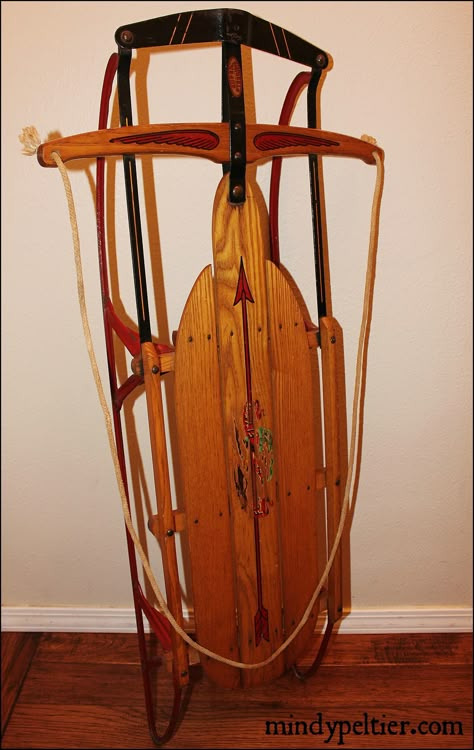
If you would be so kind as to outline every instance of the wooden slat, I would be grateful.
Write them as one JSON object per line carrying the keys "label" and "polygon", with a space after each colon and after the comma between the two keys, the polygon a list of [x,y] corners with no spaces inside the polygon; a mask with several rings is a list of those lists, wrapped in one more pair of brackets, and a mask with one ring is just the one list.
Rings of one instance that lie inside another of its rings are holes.
{"label": "wooden slat", "polygon": [[[316,466],[324,466],[324,456],[323,433],[321,427],[323,423],[323,414],[322,407],[318,327],[311,322],[311,315],[301,291],[289,271],[284,265],[280,263],[279,268],[290,288],[296,300],[304,318],[308,345],[311,372],[312,388],[313,423],[315,427],[314,435],[315,439],[315,456]],[[318,570],[323,572],[327,559],[326,508],[324,498],[317,495],[317,536]],[[325,471],[318,474],[317,478],[318,486],[325,487],[326,479]],[[321,602],[324,596],[322,591]],[[325,593],[327,587],[322,589]]]}
{"label": "wooden slat", "polygon": [[[197,639],[200,644],[229,659],[238,660],[238,640],[235,614],[236,606],[233,576],[232,543],[227,488],[218,353],[217,349],[213,283],[211,271],[209,266],[201,274],[195,284],[184,309],[176,340],[175,369],[175,406],[180,458],[180,472],[183,490],[183,503],[186,514],[186,537],[191,561],[192,596]],[[231,687],[239,684],[239,671],[202,655],[200,659],[207,674],[219,684]]]}
{"label": "wooden slat", "polygon": [[[232,520],[240,654],[244,663],[257,663],[269,657],[282,642],[282,605],[280,575],[278,516],[276,512],[276,488],[273,444],[273,417],[265,263],[269,256],[268,216],[264,200],[257,185],[248,181],[246,203],[236,206],[228,202],[229,179],[227,174],[218,187],[213,210],[213,239],[216,306],[227,479]],[[270,680],[283,671],[285,662],[281,656],[262,670],[242,670],[242,684],[251,685]],[[259,610],[268,612],[269,640],[262,638],[259,642],[255,619]],[[245,410],[251,411],[252,429],[255,433],[254,444],[246,426]],[[239,284],[248,284],[247,297],[237,302]],[[259,603],[259,577],[261,585],[261,599]]]}
{"label": "wooden slat", "polygon": [[[335,318],[321,318],[320,329],[322,360],[322,370],[326,461],[327,503],[328,554],[332,552],[333,543],[338,530],[346,484],[348,455],[347,440],[347,422],[344,365],[343,332]],[[343,540],[341,540],[328,580],[328,613],[333,623],[341,617],[343,610],[342,551]]]}
{"label": "wooden slat", "polygon": [[[181,592],[177,563],[170,481],[161,386],[161,377],[159,356],[152,342],[144,342],[141,347],[151,447],[152,453],[157,513],[155,517],[158,532],[157,537],[161,550],[166,592],[167,606],[180,628],[184,627]],[[176,684],[186,685],[188,681],[188,649],[180,635],[172,627],[171,634],[173,657],[173,668]]]}
{"label": "wooden slat", "polygon": [[[315,422],[315,413],[320,410],[314,406],[314,399],[320,399],[320,394],[314,390],[312,364],[303,315],[296,298],[279,269],[272,262],[267,262],[267,274],[273,392],[275,415],[275,445],[278,467],[279,508],[285,637],[289,636],[298,625],[319,581],[321,570],[318,564],[318,527],[325,498],[324,489],[316,490],[316,472],[324,467],[320,448],[322,425]],[[318,607],[317,601],[310,618],[300,634],[284,653],[288,668],[293,665],[314,631]]]}

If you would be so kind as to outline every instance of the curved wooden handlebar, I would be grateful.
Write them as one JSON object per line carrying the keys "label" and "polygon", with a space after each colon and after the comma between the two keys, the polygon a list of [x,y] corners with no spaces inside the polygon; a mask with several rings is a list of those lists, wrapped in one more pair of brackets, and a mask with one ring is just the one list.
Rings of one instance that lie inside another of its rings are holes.
{"label": "curved wooden handlebar", "polygon": [[[41,144],[37,153],[39,163],[46,168],[56,166],[51,154],[56,151],[64,162],[75,159],[127,155],[186,155],[203,157],[220,164],[230,161],[230,142],[227,123],[209,123],[204,124],[169,124],[133,126],[107,129],[66,137]],[[373,154],[375,150],[383,159],[383,150],[372,143],[349,136],[321,130],[288,126],[246,124],[246,163],[256,163],[277,156],[307,155],[311,154],[357,158],[369,164],[375,163]],[[238,152],[234,158],[240,158]]]}

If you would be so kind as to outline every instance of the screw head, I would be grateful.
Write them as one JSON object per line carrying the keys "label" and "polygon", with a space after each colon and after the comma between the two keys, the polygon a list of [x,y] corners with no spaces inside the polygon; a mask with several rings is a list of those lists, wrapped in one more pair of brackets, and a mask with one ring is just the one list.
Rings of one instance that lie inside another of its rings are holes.
{"label": "screw head", "polygon": [[133,33],[129,30],[123,30],[120,35],[120,39],[123,44],[131,44],[133,41],[134,37]]}

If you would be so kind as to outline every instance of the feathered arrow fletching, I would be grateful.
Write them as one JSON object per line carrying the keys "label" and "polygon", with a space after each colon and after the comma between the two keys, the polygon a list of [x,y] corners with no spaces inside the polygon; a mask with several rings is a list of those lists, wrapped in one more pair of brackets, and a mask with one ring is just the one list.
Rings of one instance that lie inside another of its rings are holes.
{"label": "feathered arrow fletching", "polygon": [[201,130],[181,130],[176,131],[153,132],[139,135],[132,135],[114,138],[110,140],[110,143],[120,143],[127,144],[134,143],[138,145],[142,145],[152,143],[158,144],[163,143],[206,150],[213,150],[219,145],[219,136],[211,131]]}
{"label": "feathered arrow fletching", "polygon": [[339,142],[324,138],[315,136],[286,133],[263,132],[255,136],[254,140],[254,144],[257,149],[261,151],[266,151],[281,148],[304,146],[312,146],[316,147],[321,146],[340,146]]}

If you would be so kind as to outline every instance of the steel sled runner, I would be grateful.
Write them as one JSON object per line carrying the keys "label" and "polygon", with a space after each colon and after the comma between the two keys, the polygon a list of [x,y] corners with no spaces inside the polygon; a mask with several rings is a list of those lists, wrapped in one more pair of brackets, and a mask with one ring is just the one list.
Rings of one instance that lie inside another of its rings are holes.
{"label": "steel sled runner", "polygon": [[[313,600],[338,533],[348,465],[343,334],[332,312],[322,194],[321,157],[328,156],[352,157],[373,165],[383,150],[365,140],[319,129],[318,90],[329,61],[327,53],[277,26],[240,10],[223,9],[182,13],[123,26],[115,34],[119,52],[112,54],[105,73],[98,130],[42,143],[37,158],[44,167],[74,159],[97,157],[96,197],[99,261],[115,445],[123,487],[129,504],[122,415],[124,400],[145,385],[157,507],[148,524],[161,549],[166,592],[164,609],[149,601],[140,584],[137,554],[129,526],[126,531],[149,728],[157,745],[170,739],[180,715],[183,689],[190,680],[189,643],[195,643],[200,655],[200,666],[209,679],[225,688],[254,686],[270,681],[296,666],[312,640],[318,613],[327,613],[327,637],[343,611],[341,546],[336,549],[323,585]],[[149,154],[201,157],[221,165],[222,173],[215,196],[212,232],[212,263],[203,269],[189,294],[173,344],[158,342],[152,337],[136,159]],[[177,47],[218,42],[222,48],[222,121],[215,123],[133,124],[130,73],[133,51],[146,47]],[[281,159],[295,154],[308,157],[318,321],[314,324],[291,278],[280,263],[278,220]],[[106,162],[108,156],[122,157],[138,324],[130,327],[116,312],[110,293],[104,194]],[[277,125],[247,123],[244,85],[249,81],[242,46],[284,57],[302,67],[290,87]],[[174,698],[165,729],[157,728],[146,620],[172,661]],[[173,379],[181,497],[172,500],[169,458],[161,384],[164,378]],[[188,559],[191,579],[187,583],[194,615],[194,638],[186,637],[176,549],[177,534]],[[272,160],[268,208],[251,166]],[[307,127],[292,127],[289,120],[301,91],[307,91]],[[119,344],[131,354],[133,374],[119,383],[116,358]],[[109,129],[109,101],[116,80],[121,126]]]}

